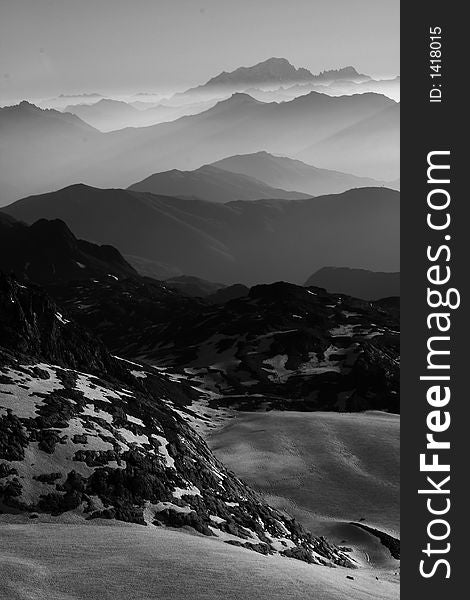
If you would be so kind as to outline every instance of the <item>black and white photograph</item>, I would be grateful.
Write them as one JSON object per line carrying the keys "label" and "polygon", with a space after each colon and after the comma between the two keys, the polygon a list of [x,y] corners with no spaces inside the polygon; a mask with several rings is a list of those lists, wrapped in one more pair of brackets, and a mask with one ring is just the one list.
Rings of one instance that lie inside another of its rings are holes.
{"label": "black and white photograph", "polygon": [[396,600],[400,597],[400,2],[396,0],[0,0],[0,599],[5,600]]}

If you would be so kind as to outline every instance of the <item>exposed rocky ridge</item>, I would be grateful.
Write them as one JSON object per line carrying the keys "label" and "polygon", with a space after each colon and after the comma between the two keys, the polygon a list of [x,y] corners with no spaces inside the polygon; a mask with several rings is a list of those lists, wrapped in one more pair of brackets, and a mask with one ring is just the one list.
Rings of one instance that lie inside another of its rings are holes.
{"label": "exposed rocky ridge", "polygon": [[184,170],[195,169],[230,155],[253,153],[261,150],[295,157],[322,168],[333,169],[381,180],[394,180],[399,174],[398,150],[399,106],[384,96],[371,93],[338,97],[313,92],[280,104],[259,102],[246,94],[237,94],[198,114],[147,127],[131,128],[105,133],[100,132],[73,115],[52,110],[44,111],[30,105],[0,109],[0,150],[2,154],[0,189],[2,205],[31,194],[42,193],[82,181],[98,187],[126,187],[152,173],[177,169]]}
{"label": "exposed rocky ridge", "polygon": [[184,402],[185,384],[177,385],[154,369],[111,357],[100,342],[62,314],[54,303],[41,289],[26,285],[0,273],[0,504],[3,512],[46,512],[54,515],[73,510],[87,518],[104,517],[144,524],[192,527],[204,535],[212,535],[262,553],[279,553],[310,562],[353,566],[346,554],[322,538],[317,538],[306,532],[299,524],[265,504],[258,495],[225,469],[214,457],[203,440],[185,423],[175,407]]}
{"label": "exposed rocky ridge", "polygon": [[337,294],[329,294],[321,288],[305,288],[285,283],[255,286],[241,297],[213,306],[208,298],[184,298],[165,289],[159,284],[136,283],[128,280],[105,280],[66,286],[52,286],[51,293],[82,323],[96,332],[113,351],[132,360],[143,360],[169,369],[180,378],[210,394],[210,406],[233,406],[245,409],[273,408],[304,410],[353,410],[376,409],[399,412],[399,312],[398,299],[376,302],[368,302]]}

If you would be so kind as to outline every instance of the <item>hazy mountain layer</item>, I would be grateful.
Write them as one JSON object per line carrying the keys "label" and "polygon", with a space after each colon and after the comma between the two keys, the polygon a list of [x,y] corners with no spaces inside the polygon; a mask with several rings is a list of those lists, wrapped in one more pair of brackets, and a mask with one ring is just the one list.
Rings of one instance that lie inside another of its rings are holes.
{"label": "hazy mountain layer", "polygon": [[147,103],[134,103],[106,98],[92,104],[83,104],[69,105],[64,108],[62,112],[76,114],[80,119],[103,132],[121,129],[127,127],[143,127],[171,121],[186,115],[196,114],[210,108],[217,102],[216,97],[212,100],[195,102],[181,106],[169,106],[163,103],[144,105]]}
{"label": "hazy mountain layer", "polygon": [[3,205],[23,195],[44,192],[78,182],[105,187],[126,187],[152,173],[176,169],[187,171],[232,155],[264,151],[302,159],[316,166],[389,181],[398,177],[398,151],[399,107],[386,97],[374,94],[333,97],[313,92],[307,95],[280,104],[259,102],[245,94],[238,94],[197,115],[187,116],[172,122],[141,128],[102,133],[72,115],[51,110],[44,111],[26,103],[15,107],[0,109],[0,123],[2,162],[0,170],[0,200]]}
{"label": "hazy mountain layer", "polygon": [[308,198],[307,194],[272,187],[254,176],[229,172],[212,165],[206,165],[194,171],[184,171],[174,170],[161,173],[156,173],[145,179],[132,185],[128,189],[133,191],[144,192],[167,196],[194,197],[215,202],[224,203],[236,200],[280,199],[293,199]]}
{"label": "hazy mountain layer", "polygon": [[282,279],[294,282],[304,282],[308,275],[326,264],[387,271],[397,270],[399,265],[399,193],[385,188],[363,188],[339,194],[303,200],[266,200],[220,204],[200,200],[175,198],[122,190],[102,190],[78,184],[53,193],[26,198],[5,208],[5,212],[28,223],[44,218],[64,220],[79,237],[98,243],[111,244],[124,254],[160,262],[171,266],[181,273],[194,275],[211,281],[252,284]]}
{"label": "hazy mountain layer", "polygon": [[400,295],[400,272],[376,272],[359,269],[354,269],[338,267],[325,267],[312,274],[306,281],[305,286],[319,286],[325,288],[330,292],[347,294],[359,298],[367,300],[376,300],[383,298]]}
{"label": "hazy mountain layer", "polygon": [[367,81],[370,77],[357,72],[355,68],[350,66],[334,70],[324,71],[315,75],[305,68],[296,68],[287,59],[274,57],[248,67],[240,67],[231,72],[223,72],[212,78],[204,84],[188,90],[182,93],[175,94],[169,101],[175,103],[184,102],[194,98],[204,98],[216,95],[221,96],[237,92],[243,92],[252,87],[263,89],[274,89],[284,86],[291,86],[295,84],[316,83],[329,83],[335,81],[349,81],[354,82]]}
{"label": "hazy mountain layer", "polygon": [[329,194],[340,193],[353,188],[377,186],[383,183],[372,179],[359,177],[341,172],[318,168],[288,157],[274,156],[264,151],[255,153],[228,157],[214,163],[213,166],[230,172],[242,174],[256,178],[271,186],[287,189],[293,189],[314,196]]}

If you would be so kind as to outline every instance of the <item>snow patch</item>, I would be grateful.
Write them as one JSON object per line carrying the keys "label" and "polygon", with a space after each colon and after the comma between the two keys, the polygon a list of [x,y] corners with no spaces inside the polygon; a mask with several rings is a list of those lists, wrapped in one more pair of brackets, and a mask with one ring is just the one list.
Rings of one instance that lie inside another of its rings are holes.
{"label": "snow patch", "polygon": [[162,436],[157,435],[152,433],[151,437],[159,442],[160,446],[159,449],[159,453],[164,457],[166,466],[169,468],[175,468],[175,461],[170,455],[168,451],[167,447],[169,443],[167,439]]}

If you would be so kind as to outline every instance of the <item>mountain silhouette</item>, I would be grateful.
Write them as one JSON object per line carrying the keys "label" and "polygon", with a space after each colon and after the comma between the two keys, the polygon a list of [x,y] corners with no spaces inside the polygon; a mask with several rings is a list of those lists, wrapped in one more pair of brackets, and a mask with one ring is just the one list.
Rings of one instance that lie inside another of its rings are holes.
{"label": "mountain silhouette", "polygon": [[286,199],[297,199],[309,197],[308,195],[297,192],[288,191],[272,187],[252,176],[229,172],[211,165],[207,165],[193,171],[184,171],[174,170],[155,174],[141,181],[130,186],[129,190],[170,196],[195,197],[206,200],[223,203],[235,200],[249,200],[281,198]]}
{"label": "mountain silhouette", "polygon": [[70,113],[74,114],[90,125],[102,131],[117,129],[128,123],[138,123],[141,112],[126,102],[104,98],[93,104],[78,104],[66,106],[63,110],[64,113]]}
{"label": "mountain silhouette", "polygon": [[354,269],[342,267],[324,267],[310,276],[305,283],[305,286],[315,286],[322,287],[333,293],[340,293],[345,294],[366,300],[376,300],[400,295],[400,272],[375,272],[362,269]]}
{"label": "mountain silhouette", "polygon": [[81,181],[91,185],[105,187],[127,187],[152,173],[176,169],[188,171],[232,155],[253,153],[262,150],[299,159],[322,168],[336,169],[381,180],[395,179],[398,175],[398,151],[399,109],[392,100],[377,94],[366,94],[337,97],[312,92],[287,103],[262,103],[245,94],[236,94],[199,114],[183,117],[175,121],[146,127],[101,133],[71,114],[22,106],[0,109],[0,149],[2,156],[0,175],[0,200],[3,204],[25,195],[44,192]]}
{"label": "mountain silhouette", "polygon": [[182,106],[171,106],[161,103],[154,105],[145,106],[145,103],[131,103],[107,98],[91,104],[82,103],[69,105],[64,108],[63,112],[72,113],[87,123],[100,131],[105,132],[131,127],[144,127],[175,120],[185,115],[196,114],[212,107],[217,101],[210,101],[196,102]]}
{"label": "mountain silhouette", "polygon": [[256,153],[233,156],[214,162],[213,166],[233,173],[237,173],[257,178],[270,186],[287,189],[294,189],[314,196],[333,193],[339,193],[355,187],[365,187],[378,186],[381,182],[367,178],[362,178],[332,170],[321,169],[287,157],[275,156],[265,151],[261,151]]}
{"label": "mountain silhouette", "polygon": [[323,71],[315,75],[306,68],[297,68],[284,58],[271,57],[257,64],[247,67],[240,67],[230,72],[224,71],[210,79],[206,83],[176,94],[171,98],[169,102],[183,102],[196,97],[224,96],[228,93],[241,92],[253,87],[263,89],[271,89],[298,84],[313,83],[329,83],[335,81],[346,81],[359,82],[369,80],[369,76],[358,73],[354,67],[350,66],[334,70]]}
{"label": "mountain silhouette", "polygon": [[385,188],[359,188],[335,195],[320,196],[303,200],[277,200],[239,201],[222,204],[196,199],[186,199],[118,189],[98,189],[83,185],[75,185],[52,193],[28,197],[2,209],[8,214],[29,223],[41,218],[62,219],[80,237],[97,243],[114,245],[125,257],[135,256],[172,266],[179,272],[226,284],[237,283],[252,284],[283,279],[294,282],[304,282],[309,274],[325,265],[358,267],[386,271],[397,270],[399,262],[399,193]]}

